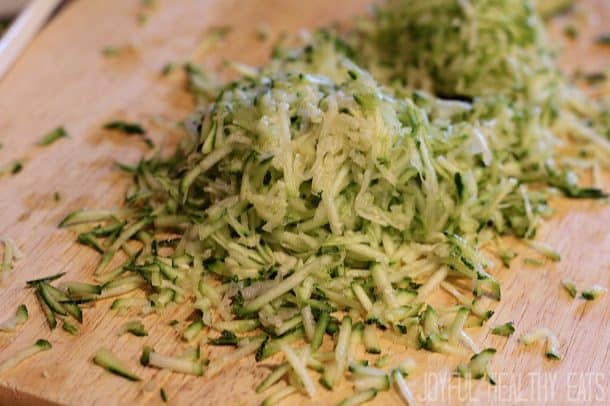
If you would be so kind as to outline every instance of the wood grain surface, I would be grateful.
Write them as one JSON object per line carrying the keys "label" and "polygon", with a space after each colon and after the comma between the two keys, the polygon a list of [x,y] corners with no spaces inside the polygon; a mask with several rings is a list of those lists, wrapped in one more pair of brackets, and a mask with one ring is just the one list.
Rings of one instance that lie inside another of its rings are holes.
{"label": "wood grain surface", "polygon": [[[59,221],[68,213],[80,207],[102,208],[120,205],[129,179],[113,170],[113,161],[135,162],[148,151],[140,141],[102,132],[101,125],[112,117],[145,122],[157,142],[167,133],[177,133],[176,123],[192,108],[192,100],[181,88],[181,74],[161,78],[159,72],[166,62],[188,60],[210,26],[229,24],[234,28],[221,47],[195,57],[207,67],[216,67],[224,57],[258,65],[266,60],[272,41],[262,42],[255,35],[257,25],[268,24],[274,39],[282,30],[296,32],[302,27],[314,27],[337,21],[348,25],[351,17],[366,10],[369,1],[285,0],[158,0],[144,25],[136,23],[142,8],[140,0],[82,0],[73,2],[46,27],[0,85],[0,164],[24,158],[24,170],[15,176],[0,178],[0,237],[11,236],[25,255],[0,289],[1,318],[9,317],[20,303],[26,303],[32,317],[16,334],[0,333],[0,361],[42,337],[53,343],[53,350],[41,354],[0,377],[0,405],[53,404],[94,405],[160,404],[159,388],[163,386],[172,404],[246,405],[259,403],[262,397],[253,390],[277,358],[256,366],[253,359],[243,360],[210,380],[141,367],[137,359],[145,343],[168,355],[181,354],[185,347],[167,320],[184,320],[187,314],[178,307],[163,315],[144,318],[149,337],[116,336],[119,326],[130,319],[130,315],[115,315],[108,311],[111,301],[102,301],[85,310],[81,337],[72,337],[60,329],[50,332],[31,291],[24,288],[26,280],[62,271],[67,272],[66,280],[90,280],[99,255],[74,243],[74,232],[56,229]],[[510,339],[488,335],[488,327],[469,330],[480,347],[493,346],[499,350],[492,364],[498,380],[497,386],[450,377],[459,360],[430,352],[407,350],[388,342],[393,363],[407,355],[417,359],[417,371],[407,379],[418,401],[429,404],[610,404],[610,294],[594,303],[571,299],[560,287],[560,279],[572,278],[581,289],[597,283],[607,287],[610,282],[610,206],[599,202],[555,200],[556,216],[540,230],[540,238],[561,250],[562,262],[533,267],[522,264],[525,248],[510,270],[500,269],[493,272],[502,282],[503,296],[489,325],[514,320],[517,331]],[[610,51],[591,44],[592,36],[610,27],[610,4],[605,0],[579,2],[581,42],[568,41],[560,34],[567,17],[557,20],[552,28],[557,45],[567,48],[562,63],[568,68],[597,69],[610,65]],[[516,341],[520,334],[543,324],[558,333],[563,361],[547,361],[541,345],[524,348]],[[131,383],[110,374],[91,363],[92,356],[101,345],[110,348],[145,379],[140,383]],[[312,402],[297,394],[285,399],[288,404],[334,404],[352,390],[347,381],[332,393],[318,387],[319,396]],[[43,149],[34,145],[40,136],[59,125],[64,125],[71,136]],[[100,51],[106,47],[128,45],[135,49],[114,57],[104,57]],[[376,404],[400,404],[401,400],[392,390],[376,397]],[[610,176],[604,174],[604,187],[610,189]],[[203,347],[212,359],[219,354]],[[61,194],[60,202],[53,200],[55,191]]]}

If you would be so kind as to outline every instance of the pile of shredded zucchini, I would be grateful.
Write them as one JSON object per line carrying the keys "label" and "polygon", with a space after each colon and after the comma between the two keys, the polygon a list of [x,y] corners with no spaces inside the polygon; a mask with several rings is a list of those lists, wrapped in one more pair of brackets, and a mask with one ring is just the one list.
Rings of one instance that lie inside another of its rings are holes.
{"label": "pile of shredded zucchini", "polygon": [[388,80],[398,80],[417,88],[429,89],[437,94],[447,96],[516,95],[534,99],[544,99],[554,96],[555,84],[560,79],[544,28],[530,1],[518,0],[487,0],[465,1],[451,0],[414,2],[407,0],[389,0],[376,9],[374,17],[359,24],[360,32],[368,49],[363,55],[371,58],[378,74]]}
{"label": "pile of shredded zucchini", "polygon": [[[372,18],[361,19],[356,30],[350,35],[349,42],[358,51],[352,54],[379,80],[398,88],[423,89],[442,97],[471,100],[475,103],[505,103],[509,100],[514,114],[523,116],[561,140],[580,141],[578,149],[571,149],[569,163],[573,166],[594,166],[597,161],[606,167],[610,167],[610,145],[607,126],[608,109],[589,99],[566,79],[557,66],[556,51],[547,37],[545,28],[532,3],[528,0],[450,0],[413,2],[406,0],[389,0],[376,9]],[[556,2],[539,2],[547,9],[559,6]],[[535,139],[525,139],[532,146],[536,146]]]}
{"label": "pile of shredded zucchini", "polygon": [[[553,213],[546,202],[550,191],[559,190],[569,197],[600,198],[608,196],[596,187],[579,187],[577,176],[555,152],[567,141],[554,131],[560,127],[572,133],[576,126],[599,146],[608,144],[574,112],[568,127],[553,100],[564,88],[550,52],[543,45],[544,32],[530,4],[521,0],[443,1],[423,2],[390,1],[373,20],[360,24],[358,40],[366,38],[363,56],[371,56],[371,74],[351,60],[349,44],[327,31],[318,32],[303,49],[276,51],[274,60],[261,69],[244,69],[246,76],[223,87],[211,104],[201,106],[187,121],[188,134],[173,155],[165,159],[159,153],[135,166],[120,165],[134,180],[121,209],[78,211],[66,217],[61,226],[91,223],[77,238],[103,255],[95,275],[97,285],[72,283],[65,292],[50,285],[50,279],[32,282],[52,316],[70,314],[65,305],[118,296],[112,309],[137,308],[143,314],[162,312],[176,305],[192,307],[195,317],[182,336],[198,348],[185,356],[162,355],[147,347],[142,356],[142,364],[196,375],[213,376],[229,364],[252,354],[259,361],[281,352],[285,359],[258,387],[259,392],[270,390],[266,405],[298,391],[314,397],[317,379],[330,391],[350,374],[356,393],[344,403],[357,405],[394,386],[409,403],[413,400],[404,377],[413,366],[409,363],[389,363],[389,369],[368,365],[364,353],[386,355],[378,339],[383,336],[403,345],[456,356],[467,362],[458,368],[459,376],[494,379],[487,366],[495,349],[480,351],[463,328],[482,325],[493,313],[484,297],[500,300],[500,285],[490,273],[494,261],[481,253],[486,244],[506,266],[514,256],[497,237],[506,233],[532,239],[541,220]],[[140,379],[107,350],[97,354],[95,363],[130,379]],[[235,351],[206,361],[200,358],[199,341],[209,345],[235,346]],[[429,300],[441,289],[454,298],[455,306],[433,307]],[[131,322],[120,331],[142,336],[147,334],[140,322]],[[532,243],[533,248],[555,260],[559,255],[542,244]],[[507,337],[515,330],[510,322],[496,332]],[[462,97],[458,100],[439,99],[435,95]],[[140,289],[145,295],[123,296]],[[275,385],[286,378],[290,386]]]}

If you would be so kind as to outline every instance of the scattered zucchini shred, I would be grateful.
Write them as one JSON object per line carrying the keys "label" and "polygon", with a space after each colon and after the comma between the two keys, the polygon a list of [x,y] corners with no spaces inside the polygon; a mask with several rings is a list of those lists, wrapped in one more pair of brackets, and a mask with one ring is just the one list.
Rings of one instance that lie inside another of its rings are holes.
{"label": "scattered zucchini shred", "polygon": [[210,73],[205,71],[200,67],[190,62],[186,62],[183,67],[187,79],[186,88],[193,96],[197,104],[205,104],[213,101],[218,94],[219,90],[218,83]]}
{"label": "scattered zucchini shred", "polygon": [[561,281],[561,283],[565,290],[569,293],[572,298],[576,298],[577,294],[577,289],[575,283],[571,280],[565,279]]}
{"label": "scattered zucchini shred", "polygon": [[488,348],[474,355],[473,355],[468,364],[461,364],[457,367],[456,374],[463,378],[481,379],[486,376],[488,380],[494,386],[496,382],[492,374],[490,373],[488,365],[496,351],[494,348]]}
{"label": "scattered zucchini shred", "polygon": [[50,329],[52,330],[56,328],[57,324],[57,319],[54,312],[53,311],[47,304],[42,296],[38,290],[37,290],[35,294],[37,298]]}
{"label": "scattered zucchini shred", "polygon": [[[33,288],[50,328],[53,329],[57,326],[57,316],[64,317],[71,317],[79,323],[83,323],[83,313],[81,308],[82,298],[79,296],[73,296],[69,290],[65,291],[51,285],[50,282],[62,277],[66,273],[60,273],[38,279],[26,281],[26,285],[30,288]],[[65,320],[63,326],[65,331],[72,333],[75,329],[65,325]]]}
{"label": "scattered zucchini shred", "polygon": [[72,281],[64,284],[65,287],[69,296],[76,301],[80,300],[84,301],[96,299],[101,293],[101,286],[85,283]]}
{"label": "scattered zucchini shred", "polygon": [[395,384],[402,399],[410,406],[415,405],[416,403],[415,399],[410,389],[407,384],[402,372],[398,369],[394,369],[392,372],[392,377]]}
{"label": "scattered zucchini shred", "polygon": [[556,360],[560,360],[561,356],[559,352],[559,342],[557,337],[554,332],[549,329],[545,327],[541,327],[521,336],[519,339],[520,342],[526,345],[530,345],[535,343],[543,339],[546,341],[546,345],[545,354],[547,358]]}
{"label": "scattered zucchini shred", "polygon": [[191,342],[195,340],[195,339],[204,328],[204,324],[202,319],[198,319],[189,324],[189,325],[185,330],[183,333],[183,337],[186,341]]}
{"label": "scattered zucchini shred", "polygon": [[390,360],[390,355],[388,354],[383,354],[376,360],[375,365],[376,367],[381,368],[387,366]]}
{"label": "scattered zucchini shred", "polygon": [[[313,381],[306,368],[306,361],[302,360],[299,354],[288,344],[282,343],[280,347],[288,363],[302,384],[308,396],[312,399],[316,394],[316,389]],[[310,352],[309,347],[305,347],[305,356]]]}
{"label": "scattered zucchini shred", "polygon": [[493,327],[491,331],[492,334],[507,337],[511,336],[514,333],[515,329],[513,321],[512,321],[507,322],[507,323]]}
{"label": "scattered zucchini shred", "polygon": [[58,279],[59,279],[65,275],[65,272],[60,272],[62,273],[59,273],[36,279],[26,281],[26,285],[29,287],[35,287],[37,284],[42,283],[46,283],[54,281]]}
{"label": "scattered zucchini shred", "polygon": [[524,259],[523,257],[523,263],[524,265],[528,265],[536,267],[540,267],[544,265],[545,264],[543,260],[536,258],[529,257],[525,257]]}
{"label": "scattered zucchini shred", "polygon": [[504,267],[510,269],[510,265],[512,260],[517,257],[517,253],[509,249],[507,249],[500,252],[499,251],[499,256],[502,262]]}
{"label": "scattered zucchini shred", "polygon": [[22,258],[23,254],[13,239],[9,237],[6,237],[0,240],[0,244],[3,246],[3,250],[2,259],[0,263],[0,281],[6,276],[8,272],[12,270],[15,264],[15,262]]}
{"label": "scattered zucchini shred", "polygon": [[16,312],[14,316],[6,320],[0,324],[0,331],[5,332],[14,332],[18,326],[25,324],[29,317],[28,310],[25,304],[18,305],[18,307]]}
{"label": "scattered zucchini shred", "polygon": [[108,350],[104,348],[100,348],[96,353],[93,359],[93,362],[98,365],[107,370],[107,371],[131,381],[139,381],[142,379],[128,369],[120,359],[117,358],[113,353]]}
{"label": "scattered zucchini shred", "polygon": [[607,291],[608,289],[598,284],[596,284],[581,292],[581,295],[583,299],[590,301],[595,300],[600,297],[604,295]]}
{"label": "scattered zucchini shred", "polygon": [[119,335],[122,335],[126,333],[130,333],[132,335],[137,337],[141,337],[148,336],[148,333],[141,321],[131,321],[124,324],[119,330]]}
{"label": "scattered zucchini shred", "polygon": [[10,166],[10,173],[13,175],[17,174],[22,171],[23,167],[23,162],[21,161],[14,161]]}
{"label": "scattered zucchini shred", "polygon": [[369,389],[363,391],[357,392],[353,395],[349,397],[342,400],[339,404],[339,406],[353,406],[362,404],[373,400],[376,396],[378,392],[376,389]]}
{"label": "scattered zucchini shred", "polygon": [[115,120],[107,123],[102,127],[107,130],[116,131],[122,133],[126,135],[134,135],[140,137],[145,144],[150,148],[154,148],[154,142],[147,135],[146,137],[147,131],[140,125],[141,124],[117,120]]}
{"label": "scattered zucchini shred", "polygon": [[148,366],[149,364],[150,358],[150,354],[153,350],[153,348],[149,346],[145,346],[143,349],[140,359],[140,364],[143,366]]}
{"label": "scattered zucchini shred", "polygon": [[24,165],[22,160],[17,160],[15,161],[14,161],[9,164],[7,164],[0,166],[0,176],[2,176],[6,174],[15,175],[22,171]]}
{"label": "scattered zucchini shred", "polygon": [[538,241],[527,241],[527,245],[541,254],[553,261],[557,262],[561,260],[561,256],[560,256],[559,252],[549,245]]}
{"label": "scattered zucchini shred", "polygon": [[162,76],[166,76],[170,74],[174,69],[175,68],[175,64],[171,62],[167,62],[169,63],[164,64],[161,70],[161,74]]}
{"label": "scattered zucchini shred", "polygon": [[154,9],[156,5],[156,0],[140,0],[140,9],[137,14],[137,22],[139,25],[143,25],[147,23],[151,13]]}
{"label": "scattered zucchini shred", "polygon": [[219,373],[229,365],[233,364],[248,356],[256,354],[260,350],[267,339],[267,337],[260,335],[258,336],[243,338],[238,345],[237,349],[234,351],[226,353],[209,361],[206,371],[206,377],[212,377]]}
{"label": "scattered zucchini shred", "polygon": [[238,337],[231,331],[223,330],[218,338],[209,339],[209,344],[217,346],[237,346],[238,342]]}
{"label": "scattered zucchini shred", "polygon": [[41,352],[49,350],[53,347],[47,340],[43,339],[39,339],[32,345],[22,350],[18,351],[10,356],[0,363],[0,374],[1,374],[13,368],[25,360]]}
{"label": "scattered zucchini shred", "polygon": [[261,406],[270,406],[275,405],[285,398],[297,392],[297,388],[293,386],[283,386],[285,387],[278,388],[272,393],[267,397],[265,398],[261,404]]}
{"label": "scattered zucchini shred", "polygon": [[130,135],[142,135],[146,134],[146,131],[140,124],[116,120],[115,121],[111,121],[105,124],[103,128],[108,130],[112,130],[124,133]]}
{"label": "scattered zucchini shred", "polygon": [[80,330],[78,326],[75,325],[64,319],[62,325],[62,329],[68,333],[72,335],[76,336],[80,334]]}
{"label": "scattered zucchini shred", "polygon": [[159,391],[161,399],[164,403],[168,403],[168,398],[166,392],[162,386]]}
{"label": "scattered zucchini shred", "polygon": [[48,146],[52,144],[58,140],[69,136],[67,132],[64,128],[60,126],[55,129],[44,136],[38,140],[37,145],[40,146]]}
{"label": "scattered zucchini shred", "polygon": [[119,47],[115,46],[108,46],[104,48],[103,47],[102,54],[103,56],[108,57],[114,57],[119,55],[122,51],[123,50]]}
{"label": "scattered zucchini shred", "polygon": [[400,362],[395,369],[399,371],[402,375],[407,376],[412,373],[413,373],[416,367],[416,363],[414,359],[410,358],[406,358]]}
{"label": "scattered zucchini shred", "polygon": [[140,361],[143,366],[153,366],[162,369],[166,369],[185,374],[190,374],[198,376],[203,375],[203,364],[198,360],[194,360],[182,358],[165,356],[155,352],[151,347],[144,347],[143,352],[141,356]]}
{"label": "scattered zucchini shred", "polygon": [[256,388],[256,392],[259,393],[264,392],[275,384],[285,376],[289,372],[290,368],[289,363],[284,363],[272,370],[267,376]]}

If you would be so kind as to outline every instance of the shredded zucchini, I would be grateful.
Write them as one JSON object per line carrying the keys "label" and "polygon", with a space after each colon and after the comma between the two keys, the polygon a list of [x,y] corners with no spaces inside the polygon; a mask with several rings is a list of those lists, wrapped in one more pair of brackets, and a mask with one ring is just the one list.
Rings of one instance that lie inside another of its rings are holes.
{"label": "shredded zucchini", "polygon": [[[316,391],[315,387],[314,382],[308,372],[307,372],[305,364],[303,363],[301,359],[291,347],[287,343],[282,343],[280,347],[290,365],[300,379],[304,386],[305,390],[310,398],[312,398],[316,395]],[[308,346],[304,348],[308,351]]]}
{"label": "shredded zucchini", "polygon": [[[77,240],[102,255],[94,276],[100,285],[70,283],[67,294],[44,280],[32,282],[51,327],[56,324],[55,315],[78,317],[76,302],[120,296],[111,305],[117,311],[136,307],[143,313],[162,312],[173,306],[185,307],[198,315],[180,335],[188,342],[195,342],[205,331],[207,344],[234,347],[209,362],[204,374],[211,378],[229,365],[255,353],[257,362],[281,352],[286,359],[257,386],[257,393],[279,386],[263,403],[271,405],[299,390],[313,397],[316,391],[308,368],[320,373],[320,383],[332,391],[350,370],[357,393],[342,402],[347,405],[369,401],[392,384],[387,372],[360,364],[354,359],[359,348],[380,355],[379,330],[408,345],[471,360],[457,369],[460,376],[494,380],[487,367],[495,349],[480,350],[463,328],[482,324],[494,314],[480,297],[501,300],[501,288],[481,247],[505,234],[512,234],[549,259],[559,261],[559,252],[533,239],[540,224],[554,212],[547,203],[557,189],[572,198],[607,198],[601,188],[580,186],[577,174],[557,150],[577,142],[595,163],[610,167],[610,143],[604,136],[599,111],[561,76],[536,9],[528,0],[428,1],[390,0],[345,37],[326,29],[315,33],[302,48],[276,50],[272,61],[259,69],[229,61],[228,65],[243,77],[219,87],[208,74],[190,63],[184,65],[188,87],[200,104],[184,123],[188,133],[171,156],[156,153],[135,165],[117,165],[134,179],[121,209],[72,212],[60,224],[60,228],[84,224]],[[141,363],[201,376],[205,371],[200,359],[166,357],[145,347]],[[414,368],[408,361],[395,368],[390,376],[408,404],[414,401],[403,377]],[[458,306],[437,309],[429,305],[440,287],[452,295]],[[106,128],[144,137],[145,129],[133,123],[112,122]],[[506,266],[517,254],[498,243],[497,254]],[[492,333],[508,336],[515,331],[512,322],[493,328]],[[201,44],[205,48],[227,33],[219,31]],[[558,356],[556,344],[545,331],[550,353]],[[127,258],[120,266],[109,269],[121,257]],[[122,297],[138,290],[139,297]],[[207,337],[210,328],[220,336]],[[284,378],[293,386],[277,384]]]}
{"label": "shredded zucchini", "polygon": [[262,401],[262,406],[272,406],[278,403],[283,399],[298,391],[294,386],[286,386],[278,389]]}
{"label": "shredded zucchini", "polygon": [[561,360],[561,356],[559,352],[559,342],[557,336],[549,328],[543,327],[534,330],[528,333],[521,336],[519,340],[522,343],[526,345],[530,345],[535,343],[543,339],[547,340],[546,341],[546,345],[545,354],[549,359]]}
{"label": "shredded zucchini", "polygon": [[396,369],[402,374],[406,376],[407,375],[412,374],[415,369],[416,365],[415,361],[411,358],[406,358],[399,363]]}
{"label": "shredded zucchini", "polygon": [[132,372],[125,366],[121,360],[116,357],[113,353],[108,350],[104,348],[100,348],[96,353],[93,359],[94,363],[102,367],[108,371],[131,381],[138,381],[142,379]]}
{"label": "shredded zucchini", "polygon": [[284,363],[276,368],[271,372],[269,374],[256,388],[257,393],[263,392],[270,388],[270,387],[278,382],[282,377],[288,373],[290,369],[290,365],[288,363]]}
{"label": "shredded zucchini", "polygon": [[507,323],[493,327],[491,331],[492,334],[507,337],[511,336],[514,332],[515,331],[514,324],[512,321],[507,322]]}
{"label": "shredded zucchini", "polygon": [[572,298],[576,298],[577,294],[577,289],[575,283],[571,280],[565,279],[561,281],[561,283],[565,290],[569,293]]}
{"label": "shredded zucchini", "polygon": [[[461,160],[477,162],[461,129],[454,131],[431,122],[427,112],[410,101],[386,93],[370,76],[323,41],[310,51],[301,51],[286,60],[277,60],[258,75],[228,86],[210,110],[194,116],[191,126],[202,129],[176,155],[191,154],[193,165],[174,177],[172,170],[176,158],[139,164],[143,169],[134,173],[137,187],[125,210],[77,212],[63,220],[62,226],[92,221],[117,234],[89,233],[103,253],[98,275],[102,274],[113,255],[133,238],[146,244],[134,263],[122,268],[122,275],[101,285],[99,298],[122,294],[144,286],[152,287],[151,306],[159,309],[190,295],[202,312],[217,312],[227,324],[229,312],[238,318],[231,323],[259,323],[265,330],[289,336],[300,325],[315,352],[322,344],[325,331],[334,328],[328,313],[336,308],[353,311],[369,323],[365,335],[367,350],[378,353],[381,349],[375,338],[375,325],[388,327],[403,335],[407,325],[425,309],[424,303],[449,276],[461,278],[478,294],[487,291],[499,298],[499,285],[486,270],[488,263],[476,249],[477,225],[505,215],[487,204],[488,199],[499,202],[514,190],[514,181],[493,186],[478,199],[472,174],[459,170],[462,187],[459,199],[472,205],[457,223],[445,214],[459,205],[454,173],[445,174],[438,165],[454,168]],[[155,235],[170,228],[183,233],[169,257],[156,255]],[[428,263],[429,270],[416,277],[420,284],[409,284],[402,275],[413,255]],[[154,202],[146,197],[156,188],[169,191],[164,202]],[[259,353],[265,358],[280,349],[271,339]],[[185,269],[180,269],[170,262],[171,255],[189,257]],[[330,55],[338,61],[334,69],[315,68]],[[191,266],[207,273],[195,276],[195,291],[188,272]],[[446,138],[456,152],[448,162]],[[194,218],[190,210],[201,210],[203,222]],[[267,272],[274,267],[284,278],[278,278]],[[444,345],[439,347],[454,353],[462,351]],[[302,62],[310,57],[316,61],[311,67]],[[121,297],[113,308],[127,306]],[[242,179],[233,177],[238,167],[243,173]],[[294,98],[294,89],[301,89],[299,98]],[[288,308],[279,312],[279,302]],[[141,298],[135,303],[147,307]],[[141,204],[153,205],[142,211]],[[341,372],[343,360],[335,367]],[[229,276],[236,282],[223,282]],[[522,204],[521,195],[515,204]]]}
{"label": "shredded zucchini", "polygon": [[142,365],[147,366],[154,366],[158,368],[165,369],[185,374],[190,374],[198,376],[203,375],[203,365],[197,360],[193,360],[166,356],[155,352],[151,347],[145,347],[140,360]]}
{"label": "shredded zucchini", "polygon": [[8,272],[13,269],[14,264],[14,260],[19,257],[19,252],[14,242],[11,238],[5,238],[1,241],[4,247],[4,251],[1,264],[0,262],[0,273]]}
{"label": "shredded zucchini", "polygon": [[382,354],[375,362],[375,366],[379,368],[383,368],[383,367],[387,366],[390,361],[390,355],[388,354]]}
{"label": "shredded zucchini", "polygon": [[153,148],[155,143],[147,136],[147,131],[140,125],[141,124],[117,120],[106,123],[103,128],[107,130],[117,131],[126,135],[133,136],[139,136],[148,147]]}
{"label": "shredded zucchini", "polygon": [[553,248],[547,244],[541,242],[535,241],[527,241],[528,245],[545,256],[553,261],[560,261],[561,258],[559,253]]}
{"label": "shredded zucchini", "polygon": [[64,319],[62,325],[62,329],[68,333],[72,335],[76,336],[80,334],[80,328],[76,325],[75,325]]}
{"label": "shredded zucchini", "polygon": [[355,376],[360,378],[365,377],[381,377],[387,375],[384,371],[380,369],[368,366],[364,364],[352,362],[349,365],[349,371]]}
{"label": "shredded zucchini", "polygon": [[407,404],[407,405],[412,406],[416,404],[415,399],[402,374],[400,370],[396,369],[392,371],[392,376],[400,395]]}
{"label": "shredded zucchini", "polygon": [[489,370],[488,365],[496,351],[494,348],[488,348],[474,355],[473,355],[468,364],[460,364],[457,368],[457,375],[464,378],[481,379],[486,376],[489,382],[493,385],[495,385],[495,380]]}
{"label": "shredded zucchini", "polygon": [[374,399],[378,392],[375,388],[362,391],[358,392],[351,396],[342,400],[339,404],[339,406],[353,406],[362,404],[370,401]]}
{"label": "shredded zucchini", "polygon": [[29,316],[28,314],[28,310],[25,304],[21,304],[18,308],[14,316],[6,320],[0,324],[0,331],[5,332],[14,332],[18,326],[23,324],[27,321]]}
{"label": "shredded zucchini", "polygon": [[126,333],[129,333],[134,336],[139,337],[143,337],[149,335],[141,321],[131,321],[124,324],[119,330],[118,335],[122,335]]}
{"label": "shredded zucchini", "polygon": [[38,339],[36,343],[28,347],[13,354],[0,363],[0,374],[9,370],[15,367],[22,362],[27,359],[40,352],[49,350],[53,347],[48,341],[43,339]]}
{"label": "shredded zucchini", "polygon": [[206,371],[206,376],[211,377],[222,371],[222,369],[231,364],[240,360],[241,359],[257,352],[265,340],[259,337],[248,339],[244,339],[245,343],[240,346],[236,350],[216,359],[211,360],[209,366]]}
{"label": "shredded zucchini", "polygon": [[581,296],[586,300],[594,300],[602,296],[606,293],[608,289],[598,284],[595,284],[589,288],[583,291],[582,290]]}
{"label": "shredded zucchini", "polygon": [[366,324],[364,331],[364,344],[366,352],[373,354],[381,354],[381,348],[377,334],[377,327],[371,324]]}
{"label": "shredded zucchini", "polygon": [[364,391],[370,389],[374,389],[378,391],[384,391],[390,389],[390,379],[388,375],[381,376],[374,376],[359,378],[354,381],[354,387],[356,391]]}
{"label": "shredded zucchini", "polygon": [[185,330],[183,334],[183,338],[188,342],[193,342],[197,337],[203,330],[204,326],[203,320],[202,319],[198,319],[189,324],[189,325]]}
{"label": "shredded zucchini", "polygon": [[68,134],[66,130],[62,127],[58,127],[41,138],[37,143],[38,146],[48,146],[52,144],[56,141],[62,138],[67,137],[68,137]]}

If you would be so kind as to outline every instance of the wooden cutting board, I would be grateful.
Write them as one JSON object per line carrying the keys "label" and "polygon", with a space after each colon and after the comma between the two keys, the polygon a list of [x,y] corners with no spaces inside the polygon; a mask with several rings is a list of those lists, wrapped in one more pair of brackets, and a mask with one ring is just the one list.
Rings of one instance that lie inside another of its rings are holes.
{"label": "wooden cutting board", "polygon": [[[139,141],[103,132],[100,125],[115,117],[144,122],[152,131],[152,137],[159,141],[165,133],[175,132],[176,124],[192,107],[192,101],[181,89],[181,74],[161,78],[159,73],[164,63],[188,60],[210,26],[230,24],[234,29],[221,46],[195,58],[211,68],[228,58],[258,65],[268,57],[271,42],[256,39],[256,27],[263,23],[271,27],[272,39],[285,29],[292,32],[337,21],[348,24],[351,17],[366,10],[368,1],[208,0],[159,0],[143,26],[136,22],[143,11],[140,1],[83,0],[74,2],[46,27],[4,80],[0,81],[0,164],[19,158],[26,159],[23,171],[16,176],[0,178],[0,236],[12,236],[25,255],[0,289],[1,318],[9,317],[21,302],[30,308],[31,319],[15,334],[0,333],[0,361],[39,338],[47,338],[54,347],[0,377],[0,405],[38,404],[103,405],[160,404],[159,387],[164,387],[172,404],[258,404],[262,398],[252,390],[275,360],[257,366],[252,359],[244,360],[212,379],[191,377],[139,366],[138,357],[145,343],[168,355],[179,355],[184,349],[167,320],[187,317],[178,307],[162,317],[150,316],[143,320],[150,334],[147,338],[117,337],[117,328],[131,317],[113,315],[108,310],[111,301],[103,301],[85,310],[85,320],[80,337],[72,337],[60,329],[50,332],[31,291],[24,288],[26,280],[62,271],[67,272],[66,280],[89,280],[99,256],[89,249],[75,244],[73,232],[57,229],[58,222],[70,211],[83,207],[104,208],[120,204],[129,179],[113,170],[113,161],[136,162],[147,150]],[[552,203],[559,212],[540,231],[540,237],[560,250],[563,260],[536,268],[522,264],[522,254],[510,270],[500,269],[494,272],[502,282],[503,296],[489,325],[515,320],[517,332],[509,339],[488,335],[488,328],[470,330],[480,347],[493,346],[499,350],[492,364],[498,380],[497,386],[450,377],[459,360],[446,356],[392,346],[392,362],[408,355],[417,359],[418,370],[407,379],[417,399],[428,404],[462,403],[485,404],[502,402],[531,404],[610,403],[610,294],[594,303],[571,299],[560,287],[560,279],[572,278],[581,289],[596,283],[608,286],[610,271],[610,207],[599,202],[558,200]],[[590,19],[580,18],[581,42],[568,42],[561,34],[561,19],[552,27],[558,44],[570,47],[563,60],[566,66],[591,70],[610,65],[610,52],[590,43],[592,36],[610,27],[610,4],[604,0],[581,1],[580,8],[589,11]],[[546,361],[541,344],[525,349],[516,342],[520,334],[544,324],[558,333],[563,361]],[[92,356],[101,345],[110,348],[144,378],[143,383],[131,383],[110,374],[91,363]],[[59,125],[64,125],[71,135],[44,149],[33,145],[40,136]],[[334,404],[352,390],[347,382],[331,393],[319,388],[315,404]],[[136,49],[114,57],[103,57],[102,48],[130,44]],[[397,395],[392,391],[377,396],[377,404],[400,404]],[[288,403],[311,404],[304,397],[294,395],[286,399]],[[610,177],[604,175],[604,186],[610,189]],[[55,191],[61,195],[59,203],[54,200]]]}

